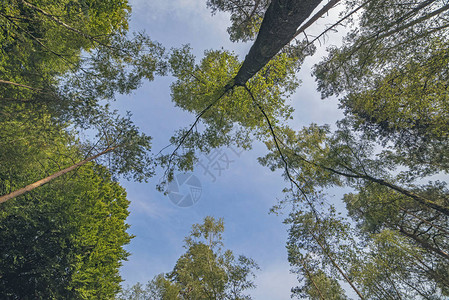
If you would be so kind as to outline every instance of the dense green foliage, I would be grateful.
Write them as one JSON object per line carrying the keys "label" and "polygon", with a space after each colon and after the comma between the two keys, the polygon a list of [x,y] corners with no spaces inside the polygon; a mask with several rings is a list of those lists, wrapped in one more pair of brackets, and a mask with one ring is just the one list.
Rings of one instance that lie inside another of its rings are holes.
{"label": "dense green foliage", "polygon": [[[3,1],[0,10],[0,14],[2,25],[0,35],[1,52],[0,69],[2,73],[2,79],[27,85],[37,89],[49,89],[54,82],[55,77],[71,69],[75,69],[81,58],[81,51],[94,48],[94,42],[91,37],[102,36],[101,42],[106,41],[109,35],[117,31],[122,32],[127,29],[127,19],[130,9],[126,1],[111,1],[103,4],[99,1],[40,1],[34,4],[19,0]],[[20,99],[22,90],[2,88],[2,95]],[[74,34],[74,30],[84,33],[82,34]]]}
{"label": "dense green foliage", "polygon": [[129,93],[140,85],[142,79],[152,80],[155,73],[162,74],[165,70],[165,65],[159,61],[165,50],[158,44],[153,42],[143,33],[128,35],[127,31],[130,8],[126,0],[109,1],[105,4],[101,1],[39,1],[39,3],[29,3],[24,0],[13,0],[4,2],[0,6],[0,19],[2,25],[0,29],[0,75],[1,107],[12,105],[34,103],[46,105],[53,115],[63,121],[74,121],[78,126],[89,127],[103,109],[99,101],[105,99],[114,99],[116,93]]}
{"label": "dense green foliage", "polygon": [[32,193],[18,198],[2,205],[0,225],[1,231],[0,282],[2,298],[16,298],[20,299],[33,298],[58,299],[64,298],[77,299],[104,299],[112,297],[119,291],[121,279],[117,271],[122,262],[129,254],[121,247],[130,242],[130,236],[126,233],[127,225],[125,221],[128,214],[127,208],[129,203],[124,189],[111,180],[110,174],[102,167],[88,164],[68,180],[64,178]]}
{"label": "dense green foliage", "polygon": [[[0,297],[7,299],[29,299],[33,298],[58,299],[65,298],[76,299],[109,298],[115,295],[120,288],[121,279],[118,272],[121,262],[129,255],[122,247],[129,242],[131,237],[125,230],[129,227],[125,222],[128,212],[128,202],[124,189],[111,179],[111,174],[107,169],[94,163],[90,163],[74,173],[58,178],[47,185],[32,192],[2,204],[0,208]],[[34,112],[28,111],[13,119],[0,121],[0,145],[1,149],[0,180],[0,190],[2,195],[43,177],[82,158],[79,144],[71,134],[53,122],[48,114],[38,111]]]}
{"label": "dense green foliage", "polygon": [[[24,0],[11,0],[0,5],[0,17],[2,21],[0,71],[1,69],[0,90],[3,98],[0,102],[0,114],[4,117],[26,122],[34,118],[47,118],[58,128],[74,127],[78,129],[92,129],[98,132],[96,139],[90,143],[90,147],[79,147],[88,156],[100,152],[107,148],[114,147],[114,158],[108,168],[116,175],[124,175],[139,180],[144,180],[152,175],[148,152],[150,148],[150,138],[138,132],[128,116],[124,118],[117,116],[115,112],[110,112],[107,105],[100,104],[101,100],[114,98],[117,93],[129,93],[140,85],[142,79],[153,79],[155,73],[163,73],[166,65],[159,62],[164,50],[161,46],[152,42],[145,34],[134,34],[130,39],[127,33],[128,19],[130,8],[126,1],[110,1],[106,4],[99,1],[72,1],[62,2],[47,1],[36,3],[30,3]],[[40,111],[41,115],[34,114],[27,120],[29,111]],[[6,150],[4,155],[9,155]]]}
{"label": "dense green foliage", "polygon": [[[127,31],[130,8],[127,1],[37,1],[11,0],[0,3],[0,195],[5,195],[72,165],[107,148],[116,147],[114,151],[94,162],[90,162],[70,173],[55,179],[46,185],[0,205],[0,297],[7,299],[111,299],[120,289],[121,278],[117,270],[129,254],[122,247],[132,239],[127,232],[128,201],[124,190],[116,181],[117,175],[143,181],[153,174],[149,153],[151,138],[139,132],[128,116],[122,118],[98,102],[104,99],[113,99],[116,93],[128,93],[137,88],[143,78],[152,80],[155,72],[163,73],[165,66],[158,62],[164,49],[143,34],[128,36]],[[90,128],[88,136],[96,135],[92,141],[79,139],[78,130]]]}

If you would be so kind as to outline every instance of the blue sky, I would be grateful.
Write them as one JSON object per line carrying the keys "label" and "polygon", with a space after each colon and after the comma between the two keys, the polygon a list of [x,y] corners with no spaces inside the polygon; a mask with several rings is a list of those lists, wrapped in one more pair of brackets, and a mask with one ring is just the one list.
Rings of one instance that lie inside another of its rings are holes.
{"label": "blue sky", "polygon": [[[283,197],[281,190],[285,185],[280,173],[272,172],[257,163],[257,157],[264,155],[266,150],[261,143],[255,143],[253,150],[244,152],[239,157],[229,149],[221,149],[232,161],[220,175],[215,170],[215,181],[197,166],[194,173],[201,183],[202,191],[199,201],[193,207],[181,208],[173,204],[168,197],[156,191],[155,187],[162,175],[161,171],[147,183],[121,182],[128,192],[131,214],[127,221],[131,226],[130,233],[137,235],[126,248],[133,254],[120,270],[126,286],[138,282],[145,283],[159,273],[171,271],[177,259],[184,253],[183,238],[189,234],[192,224],[199,223],[208,215],[224,218],[225,226],[224,241],[226,249],[231,249],[237,255],[242,254],[255,259],[261,268],[256,279],[257,288],[250,292],[254,299],[290,299],[290,290],[297,282],[295,275],[290,274],[285,247],[287,228],[282,223],[284,217],[269,214],[269,209]],[[207,9],[205,0],[130,0],[133,8],[130,27],[131,31],[145,30],[153,39],[163,44],[167,49],[189,43],[199,59],[204,50],[222,48],[233,50],[243,58],[251,45],[230,43],[226,29],[229,23],[227,14],[218,14],[213,17]],[[135,122],[144,132],[153,137],[153,150],[157,152],[164,147],[175,130],[193,123],[194,116],[175,107],[170,98],[169,86],[173,79],[166,76],[145,84],[131,95],[121,96],[114,106],[122,111],[131,111]],[[291,103],[296,109],[292,126],[299,128],[313,122],[320,124],[333,123],[342,115],[335,100],[321,100],[310,75],[311,67],[325,52],[321,50],[312,58],[307,60],[298,76],[303,80],[303,84],[291,99]]]}

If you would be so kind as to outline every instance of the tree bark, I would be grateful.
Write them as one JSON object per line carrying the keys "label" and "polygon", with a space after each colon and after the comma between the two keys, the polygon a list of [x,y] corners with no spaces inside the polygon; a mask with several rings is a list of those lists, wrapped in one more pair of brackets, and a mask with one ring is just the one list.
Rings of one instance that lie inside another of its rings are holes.
{"label": "tree bark", "polygon": [[8,84],[11,85],[25,88],[35,91],[41,91],[41,89],[31,87],[26,85],[13,82],[9,81],[3,80],[0,79],[0,83],[4,84]]}
{"label": "tree bark", "polygon": [[329,12],[329,10],[333,8],[340,0],[330,0],[326,5],[311,18],[296,31],[291,40],[292,40],[297,37],[297,36],[303,32],[320,18],[325,14]]}
{"label": "tree bark", "polygon": [[312,275],[306,265],[304,260],[301,258],[299,258],[299,262],[300,261],[307,276],[310,280],[315,288],[319,294],[320,299],[325,300],[325,299],[321,291],[318,287],[312,276]]}
{"label": "tree bark", "polygon": [[119,146],[114,146],[116,147],[111,147],[97,154],[75,164],[65,169],[59,171],[47,177],[37,181],[22,188],[8,194],[0,196],[0,203],[2,203],[21,195],[45,184],[71,171],[98,157],[111,151],[117,148]]}
{"label": "tree bark", "polygon": [[246,57],[238,73],[231,84],[232,85],[242,86],[262,68],[287,44],[292,40],[299,26],[310,16],[313,11],[323,0],[273,0],[270,4],[265,14],[257,37],[254,43]]}
{"label": "tree bark", "polygon": [[338,271],[344,278],[347,282],[357,294],[360,298],[360,299],[364,300],[365,298],[361,293],[356,287],[351,280],[346,274],[339,266],[328,251],[326,250],[324,246],[315,235],[312,231],[311,234],[314,239],[318,244],[322,250],[325,255],[329,258],[331,262],[335,267]]}

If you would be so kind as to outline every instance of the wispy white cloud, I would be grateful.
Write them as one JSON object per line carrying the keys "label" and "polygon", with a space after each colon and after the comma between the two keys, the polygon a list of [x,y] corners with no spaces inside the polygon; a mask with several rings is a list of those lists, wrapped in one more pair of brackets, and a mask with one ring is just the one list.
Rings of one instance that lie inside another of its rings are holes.
{"label": "wispy white cloud", "polygon": [[190,44],[194,50],[195,55],[202,56],[204,49],[216,49],[223,47],[230,49],[238,50],[243,45],[230,42],[228,34],[226,30],[230,23],[228,14],[220,13],[212,16],[210,11],[206,6],[206,0],[154,0],[150,1],[144,0],[132,0],[131,3],[133,10],[131,21],[133,28],[139,30],[143,29],[149,33],[152,38],[164,44],[166,48],[174,47],[178,47],[183,44]]}
{"label": "wispy white cloud", "polygon": [[126,187],[127,191],[127,198],[131,201],[130,206],[131,215],[130,219],[140,218],[140,217],[144,216],[153,220],[163,221],[167,221],[170,216],[174,214],[175,207],[171,206],[168,200],[166,201],[161,201],[161,199],[165,199],[163,193],[158,192],[155,188],[157,181],[151,179],[149,183],[139,183],[123,181],[123,183]]}
{"label": "wispy white cloud", "polygon": [[133,14],[143,14],[148,18],[155,21],[167,20],[167,18],[174,19],[181,21],[185,21],[189,23],[189,25],[197,23],[197,24],[206,23],[218,28],[223,28],[223,26],[227,26],[228,21],[228,17],[223,14],[219,14],[213,17],[212,19],[210,10],[206,6],[206,1],[190,0],[173,0],[169,1],[165,0],[154,0],[150,1],[146,0],[133,0],[131,2],[133,10]]}
{"label": "wispy white cloud", "polygon": [[279,300],[286,299],[290,299],[290,292],[291,288],[297,285],[297,280],[295,275],[290,273],[289,264],[285,261],[281,260],[272,263],[266,267],[257,274],[256,283],[257,287],[251,294],[254,299],[265,300],[277,299]]}
{"label": "wispy white cloud", "polygon": [[160,205],[158,202],[154,201],[147,201],[140,199],[135,199],[132,203],[133,207],[132,210],[139,213],[144,214],[148,217],[155,219],[164,219],[166,218],[173,213],[173,209],[166,205]]}

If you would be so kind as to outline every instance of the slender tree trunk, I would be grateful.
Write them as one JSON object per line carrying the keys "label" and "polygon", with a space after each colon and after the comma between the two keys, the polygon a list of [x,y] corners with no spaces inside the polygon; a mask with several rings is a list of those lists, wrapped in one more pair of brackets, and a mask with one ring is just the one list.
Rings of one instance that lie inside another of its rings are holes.
{"label": "slender tree trunk", "polygon": [[[391,229],[396,230],[402,235],[412,239],[419,244],[422,248],[435,253],[443,257],[444,258],[449,260],[449,254],[444,251],[440,249],[439,249],[437,245],[435,245],[435,247],[426,241],[421,239],[414,234],[407,231],[400,225],[392,223],[386,220],[385,225],[386,227]],[[361,214],[365,216],[366,215],[364,211],[360,208],[356,210]]]}
{"label": "slender tree trunk", "polygon": [[360,299],[364,300],[365,299],[363,295],[361,293],[355,286],[348,276],[346,274],[339,266],[328,251],[326,250],[324,246],[315,235],[313,232],[311,232],[312,236],[314,239],[318,244],[322,250],[325,255],[329,258],[331,262],[335,267],[338,271],[344,278],[349,284],[352,288],[357,294],[360,298]]}
{"label": "slender tree trunk", "polygon": [[311,162],[298,155],[299,158],[308,163],[324,169],[333,173],[349,178],[357,178],[362,179],[376,183],[389,188],[409,197],[421,204],[434,209],[442,213],[447,216],[449,216],[449,207],[445,205],[441,205],[433,201],[423,197],[415,193],[405,189],[401,187],[386,181],[382,179],[376,178],[366,174],[365,175],[356,173],[353,171],[356,174],[350,174],[339,171],[334,169]]}
{"label": "slender tree trunk", "polygon": [[427,273],[436,281],[441,283],[448,287],[449,287],[449,279],[443,275],[442,275],[437,272],[431,267],[429,266],[409,248],[404,246],[398,242],[395,241],[394,244],[403,250],[409,255],[417,262],[416,264],[418,268]]}
{"label": "slender tree trunk", "polygon": [[26,85],[13,82],[9,81],[3,80],[0,79],[0,83],[5,84],[21,87],[36,91],[41,91],[40,89],[34,88]]}
{"label": "slender tree trunk", "polygon": [[359,177],[379,184],[390,188],[396,191],[413,199],[421,204],[434,209],[446,215],[447,216],[449,216],[449,207],[445,206],[446,205],[441,205],[433,201],[407,190],[403,188],[388,182],[382,179],[375,178],[367,175],[363,175]]}
{"label": "slender tree trunk", "polygon": [[428,300],[432,299],[430,298],[426,295],[424,294],[417,288],[413,285],[409,283],[405,280],[400,277],[399,276],[399,280],[409,287],[410,288],[416,291],[419,295],[425,299],[430,299]]}
{"label": "slender tree trunk", "polygon": [[301,263],[305,272],[306,272],[306,276],[308,277],[319,294],[320,299],[325,300],[325,299],[321,291],[317,285],[310,272],[305,262],[302,258],[303,257],[299,258],[299,260]]}
{"label": "slender tree trunk", "polygon": [[270,4],[265,14],[257,37],[254,43],[246,57],[238,73],[230,84],[233,85],[242,86],[262,68],[288,43],[292,40],[299,26],[310,16],[313,11],[323,0],[273,0]]}
{"label": "slender tree trunk", "polygon": [[0,203],[2,203],[21,195],[45,184],[71,171],[85,164],[90,161],[99,157],[115,149],[120,146],[114,146],[116,147],[111,147],[93,156],[89,157],[84,160],[77,163],[65,169],[59,171],[47,177],[37,181],[24,187],[8,194],[0,196]]}

